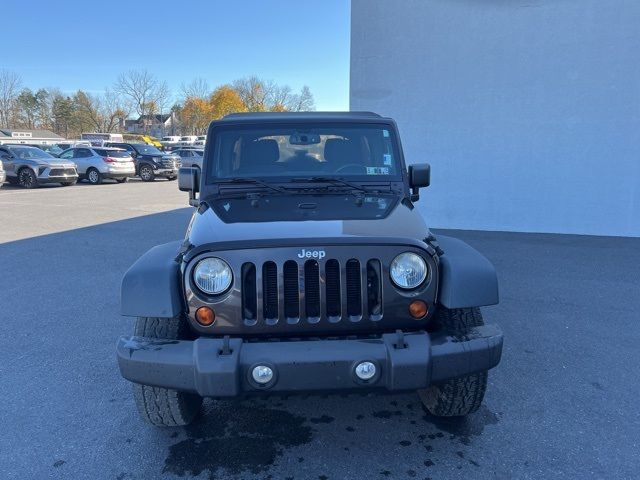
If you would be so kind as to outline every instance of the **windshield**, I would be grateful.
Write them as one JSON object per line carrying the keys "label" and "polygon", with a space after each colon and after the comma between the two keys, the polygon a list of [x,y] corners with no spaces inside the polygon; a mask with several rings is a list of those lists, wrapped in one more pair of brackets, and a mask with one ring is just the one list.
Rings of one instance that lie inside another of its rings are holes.
{"label": "windshield", "polygon": [[12,147],[11,151],[16,157],[24,159],[49,159],[56,158],[44,151],[39,148],[33,147]]}
{"label": "windshield", "polygon": [[266,177],[299,177],[326,176],[358,178],[362,180],[390,180],[400,175],[400,166],[393,131],[386,126],[377,125],[329,124],[305,124],[281,126],[250,125],[221,128],[215,136],[214,157],[210,167],[211,179]]}
{"label": "windshield", "polygon": [[162,152],[154,146],[141,144],[138,144],[134,146],[138,153],[145,155],[163,155],[163,152]]}
{"label": "windshield", "polygon": [[58,155],[59,154],[64,150],[56,145],[51,145],[53,146],[44,146],[40,148],[43,149],[43,150],[54,155]]}

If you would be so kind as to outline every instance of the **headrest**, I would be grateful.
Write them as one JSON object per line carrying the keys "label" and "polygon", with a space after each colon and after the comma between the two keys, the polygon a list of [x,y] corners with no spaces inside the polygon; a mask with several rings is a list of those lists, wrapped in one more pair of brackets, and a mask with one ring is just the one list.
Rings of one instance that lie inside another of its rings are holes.
{"label": "headrest", "polygon": [[335,139],[327,139],[325,143],[324,154],[325,160],[330,163],[362,163],[362,155],[360,150],[355,142],[349,140]]}
{"label": "headrest", "polygon": [[266,166],[275,163],[279,158],[279,149],[277,141],[273,139],[261,139],[263,140],[252,141],[247,144],[243,160],[243,166],[251,165],[254,166]]}

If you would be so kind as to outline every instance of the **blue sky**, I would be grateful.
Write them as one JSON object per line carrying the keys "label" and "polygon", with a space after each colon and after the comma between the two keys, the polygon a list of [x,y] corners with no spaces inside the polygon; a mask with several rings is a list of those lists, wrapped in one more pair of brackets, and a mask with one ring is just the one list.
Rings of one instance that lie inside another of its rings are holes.
{"label": "blue sky", "polygon": [[24,85],[31,88],[55,86],[69,92],[81,89],[96,93],[113,84],[119,73],[131,69],[146,69],[167,82],[174,93],[178,93],[180,85],[198,77],[206,78],[211,87],[253,74],[290,86],[297,90],[306,83],[314,94],[318,110],[348,110],[350,0],[267,0],[175,2],[110,0],[103,2],[54,2],[42,0],[31,2],[4,0],[2,4],[3,18],[15,20],[3,22],[2,41],[5,45],[0,56],[0,67],[15,71],[22,77]]}

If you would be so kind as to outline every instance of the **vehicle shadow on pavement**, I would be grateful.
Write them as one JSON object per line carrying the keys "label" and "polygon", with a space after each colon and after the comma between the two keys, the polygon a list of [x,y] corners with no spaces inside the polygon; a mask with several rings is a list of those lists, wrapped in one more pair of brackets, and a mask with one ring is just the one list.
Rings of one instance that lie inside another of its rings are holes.
{"label": "vehicle shadow on pavement", "polygon": [[[204,475],[206,479],[226,478],[230,475],[245,478],[359,478],[366,476],[373,478],[425,478],[441,468],[461,469],[463,464],[481,467],[469,449],[475,437],[482,434],[486,426],[498,423],[498,416],[484,406],[475,414],[463,419],[437,419],[425,412],[416,394],[382,395],[355,395],[310,395],[207,402],[205,412],[193,425],[166,434],[176,441],[169,446],[163,472],[185,477]],[[406,459],[398,466],[397,456],[402,456]]]}

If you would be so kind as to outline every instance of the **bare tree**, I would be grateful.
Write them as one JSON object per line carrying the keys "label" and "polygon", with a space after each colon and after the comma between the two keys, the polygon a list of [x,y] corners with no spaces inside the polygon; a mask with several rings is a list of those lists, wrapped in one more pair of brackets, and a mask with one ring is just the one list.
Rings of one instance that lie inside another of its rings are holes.
{"label": "bare tree", "polygon": [[295,94],[292,99],[289,105],[289,110],[294,111],[310,111],[315,110],[315,105],[314,98],[311,92],[309,87],[305,85],[302,88],[299,94]]}
{"label": "bare tree", "polygon": [[130,115],[130,110],[122,98],[122,97],[112,90],[106,89],[104,95],[102,96],[100,108],[103,126],[101,131],[109,133],[123,129],[125,120]]}
{"label": "bare tree", "polygon": [[20,90],[22,82],[21,77],[13,71],[2,69],[0,72],[0,126],[7,128],[11,126],[11,122],[15,108],[16,100]]}
{"label": "bare tree", "polygon": [[244,103],[248,111],[266,111],[270,110],[270,100],[274,91],[277,87],[274,82],[261,79],[256,76],[251,76],[234,81],[232,85]]}
{"label": "bare tree", "polygon": [[309,87],[305,86],[301,89],[300,93],[293,93],[292,89],[287,85],[278,85],[273,81],[261,79],[255,75],[237,80],[232,84],[245,105],[248,111],[306,111],[314,109],[314,100]]}
{"label": "bare tree", "polygon": [[208,83],[205,79],[199,77],[194,79],[190,83],[186,84],[182,83],[181,86],[181,95],[183,100],[190,98],[204,98],[208,97],[211,93],[210,87]]}
{"label": "bare tree", "polygon": [[[141,117],[155,114],[162,110],[162,108],[168,104],[170,95],[168,88],[165,82],[161,82],[152,74],[145,70],[131,70],[120,75],[114,86],[115,92],[119,93],[129,100],[134,111]],[[148,131],[147,122],[144,122],[145,127],[145,132]]]}

